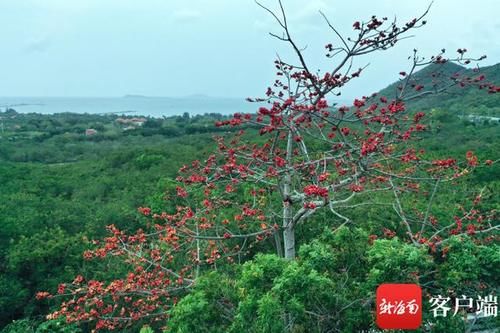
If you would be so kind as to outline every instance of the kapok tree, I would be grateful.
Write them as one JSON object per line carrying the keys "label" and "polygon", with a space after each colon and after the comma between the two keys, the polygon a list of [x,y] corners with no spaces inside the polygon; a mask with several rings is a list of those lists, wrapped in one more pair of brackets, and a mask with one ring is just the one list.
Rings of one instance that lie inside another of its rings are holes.
{"label": "kapok tree", "polygon": [[[461,225],[428,226],[432,216],[427,212],[420,220],[408,219],[404,213],[400,197],[403,192],[413,190],[422,183],[438,185],[464,175],[480,163],[471,151],[463,162],[450,158],[435,160],[426,159],[425,152],[411,147],[410,142],[426,129],[424,112],[408,112],[405,102],[426,95],[439,93],[453,86],[475,86],[493,93],[500,90],[478,73],[472,77],[456,73],[452,75],[440,70],[440,66],[452,62],[466,64],[483,59],[466,57],[466,49],[459,49],[456,58],[446,58],[443,51],[427,60],[414,52],[410,69],[400,73],[401,79],[395,96],[364,96],[354,100],[352,105],[339,107],[331,104],[345,85],[362,74],[363,68],[353,68],[353,59],[392,48],[411,31],[424,25],[426,13],[403,24],[374,16],[365,21],[354,21],[352,37],[343,37],[323,14],[326,24],[336,37],[336,41],[325,45],[326,55],[332,62],[331,68],[321,72],[312,70],[302,49],[292,37],[283,5],[280,0],[277,13],[259,4],[273,16],[282,32],[271,36],[290,45],[297,58],[297,63],[279,59],[275,61],[277,79],[267,90],[264,98],[248,99],[261,105],[255,114],[235,114],[229,119],[217,122],[216,126],[240,127],[239,131],[215,137],[216,149],[205,161],[195,161],[180,168],[176,190],[169,198],[170,211],[153,211],[145,206],[138,209],[147,219],[147,223],[133,233],[109,226],[110,235],[84,254],[85,259],[115,258],[131,269],[126,276],[113,281],[86,280],[78,275],[72,283],[61,284],[58,294],[66,297],[59,310],[51,314],[49,318],[65,316],[68,321],[89,321],[95,323],[95,329],[113,329],[140,319],[164,320],[179,298],[186,293],[203,271],[227,263],[242,262],[249,247],[267,239],[273,242],[278,254],[292,261],[296,254],[297,227],[321,211],[329,211],[334,229],[341,224],[364,222],[352,220],[342,207],[370,204],[374,197],[390,201],[406,229],[407,240],[417,246],[436,245],[453,229],[455,234],[468,233]],[[485,218],[473,226],[476,235],[499,229]],[[425,79],[414,75],[418,69],[429,65],[433,66],[431,77]],[[38,298],[50,296],[48,292],[40,292]]]}

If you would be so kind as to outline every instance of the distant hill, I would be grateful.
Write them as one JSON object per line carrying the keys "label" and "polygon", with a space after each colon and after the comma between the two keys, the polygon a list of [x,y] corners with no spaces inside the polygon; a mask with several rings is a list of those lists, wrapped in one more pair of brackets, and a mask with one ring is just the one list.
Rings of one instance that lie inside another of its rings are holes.
{"label": "distant hill", "polygon": [[136,94],[126,94],[128,95],[124,95],[123,98],[149,98],[148,96]]}
{"label": "distant hill", "polygon": [[159,99],[182,100],[236,100],[244,100],[244,98],[232,97],[219,97],[211,96],[203,94],[192,94],[184,96],[152,96],[136,94],[128,94],[123,96],[123,98],[128,98],[135,99],[133,98],[142,99]]}
{"label": "distant hill", "polygon": [[[480,90],[478,87],[468,86],[463,87],[455,86],[441,93],[425,95],[419,98],[408,101],[407,105],[412,109],[425,109],[438,108],[460,114],[477,114],[495,116],[500,116],[500,93],[489,94],[486,88]],[[425,87],[422,91],[429,89],[438,90],[445,85],[451,83],[450,78],[457,74],[461,76],[469,76],[474,78],[484,74],[485,80],[500,86],[500,63],[490,66],[483,67],[478,70],[469,69],[453,63],[447,63],[440,65],[432,64],[415,73],[412,80],[413,86],[421,85]],[[385,96],[389,98],[393,98],[397,96],[398,88],[403,81],[399,81],[392,84],[379,92],[377,96]]]}

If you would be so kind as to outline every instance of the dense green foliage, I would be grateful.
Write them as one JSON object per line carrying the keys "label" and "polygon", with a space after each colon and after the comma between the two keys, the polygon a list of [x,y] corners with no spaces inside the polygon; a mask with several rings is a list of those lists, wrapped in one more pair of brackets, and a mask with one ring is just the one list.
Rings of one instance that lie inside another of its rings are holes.
{"label": "dense green foliage", "polygon": [[[208,117],[176,117],[165,120],[150,119],[142,127],[125,131],[115,122],[116,116],[102,116],[69,114],[49,116],[33,114],[24,115],[10,112],[0,114],[4,129],[0,141],[0,216],[2,227],[0,231],[0,290],[0,325],[4,325],[11,320],[25,316],[36,316],[44,313],[45,309],[35,302],[34,296],[37,291],[55,289],[59,283],[72,278],[80,271],[89,273],[80,255],[88,247],[89,239],[100,238],[105,232],[105,226],[111,224],[126,228],[134,228],[136,221],[136,208],[144,204],[148,197],[163,193],[167,184],[187,157],[203,157],[207,148],[205,144],[211,135],[185,133],[187,129],[212,124],[217,115]],[[85,128],[98,128],[98,133],[93,136],[85,136]],[[165,128],[173,128],[179,136],[160,133]]]}
{"label": "dense green foliage", "polygon": [[[172,189],[176,172],[182,164],[205,157],[215,145],[207,144],[214,133],[223,131],[212,125],[221,115],[149,119],[141,126],[126,128],[117,122],[117,116],[61,114],[55,115],[19,114],[11,110],[0,114],[1,130],[0,139],[0,325],[4,332],[79,332],[87,327],[68,326],[62,321],[42,321],[53,302],[37,302],[33,296],[39,290],[56,290],[59,283],[71,281],[77,273],[109,280],[126,268],[116,266],[114,262],[87,263],[80,254],[90,246],[90,240],[104,236],[106,225],[114,224],[123,229],[135,229],[140,222],[136,208],[145,204],[158,211],[173,204],[165,201],[165,191]],[[296,332],[319,332],[334,327],[340,332],[352,332],[373,327],[373,296],[377,285],[382,282],[417,282],[432,286],[433,291],[478,294],[477,283],[481,282],[489,294],[499,287],[500,252],[497,244],[479,245],[467,238],[450,239],[447,256],[411,246],[397,237],[384,239],[383,227],[387,227],[402,236],[404,229],[386,207],[362,206],[353,210],[354,223],[338,228],[341,221],[327,214],[319,215],[301,227],[300,250],[297,261],[287,262],[272,253],[272,246],[262,244],[249,251],[246,263],[205,273],[188,296],[183,297],[172,311],[166,332],[282,332],[286,321],[277,319],[286,316],[294,317]],[[430,130],[418,144],[436,157],[449,156],[462,157],[467,150],[474,150],[481,161],[488,159],[497,160],[500,149],[499,124],[491,121],[475,121],[462,116],[472,114],[500,116],[499,94],[479,97],[479,92],[468,91],[439,100],[423,99],[411,107],[429,111]],[[435,208],[439,219],[451,219],[454,215],[449,203],[464,203],[481,189],[485,189],[484,209],[498,208],[499,166],[497,162],[490,167],[479,169],[465,181],[445,186]],[[454,318],[435,321],[435,332],[450,332],[450,326],[463,331],[463,322]],[[257,248],[269,250],[269,254],[255,256]],[[86,135],[85,129],[95,129],[98,133]],[[377,235],[379,239],[369,243],[369,235]],[[143,323],[130,329],[136,333]],[[425,203],[415,202],[417,208]]]}
{"label": "dense green foliage", "polygon": [[[439,268],[439,280],[444,290],[452,290],[474,292],[463,288],[464,281],[480,279],[496,270],[500,259],[498,245],[473,248],[473,243],[465,239],[465,246],[461,246],[462,240],[454,239],[452,247],[457,247],[455,253],[442,263],[438,257],[428,253],[424,248],[417,248],[396,238],[377,240],[371,245],[366,241],[368,234],[361,228],[342,227],[336,231],[326,228],[319,238],[302,246],[297,260],[291,263],[274,255],[258,255],[251,261],[244,264],[241,270],[235,274],[213,272],[204,276],[191,294],[182,299],[173,311],[167,332],[283,332],[285,314],[294,318],[294,332],[324,332],[334,328],[339,332],[359,332],[371,328],[375,329],[373,311],[376,286],[383,282],[432,284],[433,272]],[[426,307],[423,320],[435,323],[432,332],[460,332],[465,330],[464,322],[456,318],[434,319]],[[465,252],[478,251],[477,257]],[[487,327],[494,327],[495,323],[490,321]],[[498,284],[494,277],[490,282]],[[460,263],[454,261],[460,258]]]}

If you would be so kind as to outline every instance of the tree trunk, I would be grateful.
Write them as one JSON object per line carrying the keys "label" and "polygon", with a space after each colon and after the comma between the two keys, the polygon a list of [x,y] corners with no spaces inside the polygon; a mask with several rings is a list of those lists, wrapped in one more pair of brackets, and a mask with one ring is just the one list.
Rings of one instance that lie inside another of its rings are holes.
{"label": "tree trunk", "polygon": [[[295,238],[294,229],[290,227],[286,227],[283,231],[284,245],[284,257],[287,259],[294,259],[295,257]],[[285,217],[284,220],[285,222]]]}
{"label": "tree trunk", "polygon": [[[294,227],[292,223],[293,216],[293,212],[290,198],[291,194],[291,178],[290,171],[287,171],[282,179],[283,183],[283,232],[284,254],[285,259],[295,259],[295,240]],[[290,130],[288,134],[287,147],[287,165],[290,167],[292,164],[292,152],[293,134]]]}

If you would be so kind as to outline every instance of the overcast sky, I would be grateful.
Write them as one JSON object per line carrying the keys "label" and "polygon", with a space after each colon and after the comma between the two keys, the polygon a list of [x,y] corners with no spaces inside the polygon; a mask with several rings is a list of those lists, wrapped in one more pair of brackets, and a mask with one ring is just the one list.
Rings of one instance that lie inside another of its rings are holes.
{"label": "overcast sky", "polygon": [[[285,44],[269,36],[268,31],[280,32],[271,17],[251,0],[0,0],[0,74],[0,96],[121,96],[127,94],[139,94],[153,96],[183,96],[193,94],[236,97],[261,96],[274,77],[273,62],[277,53],[286,60],[295,61]],[[407,68],[407,57],[416,46],[422,54],[432,55],[443,47],[451,51],[464,46],[474,55],[487,54],[488,58],[483,64],[490,65],[500,61],[500,2],[496,0],[435,0],[426,26],[415,31],[416,37],[401,42],[395,49],[359,59],[358,65],[370,64],[363,76],[344,91],[343,96],[348,98],[373,92],[395,80],[399,71]],[[423,12],[430,1],[424,0],[403,1],[399,0],[283,0],[292,32],[300,46],[308,46],[304,54],[313,67],[327,68],[335,64],[323,62],[324,44],[336,41],[317,11],[322,10],[341,31],[352,34],[352,23],[357,20],[367,19],[373,14],[391,17],[406,21]],[[276,0],[261,0],[264,4],[276,8]]]}

